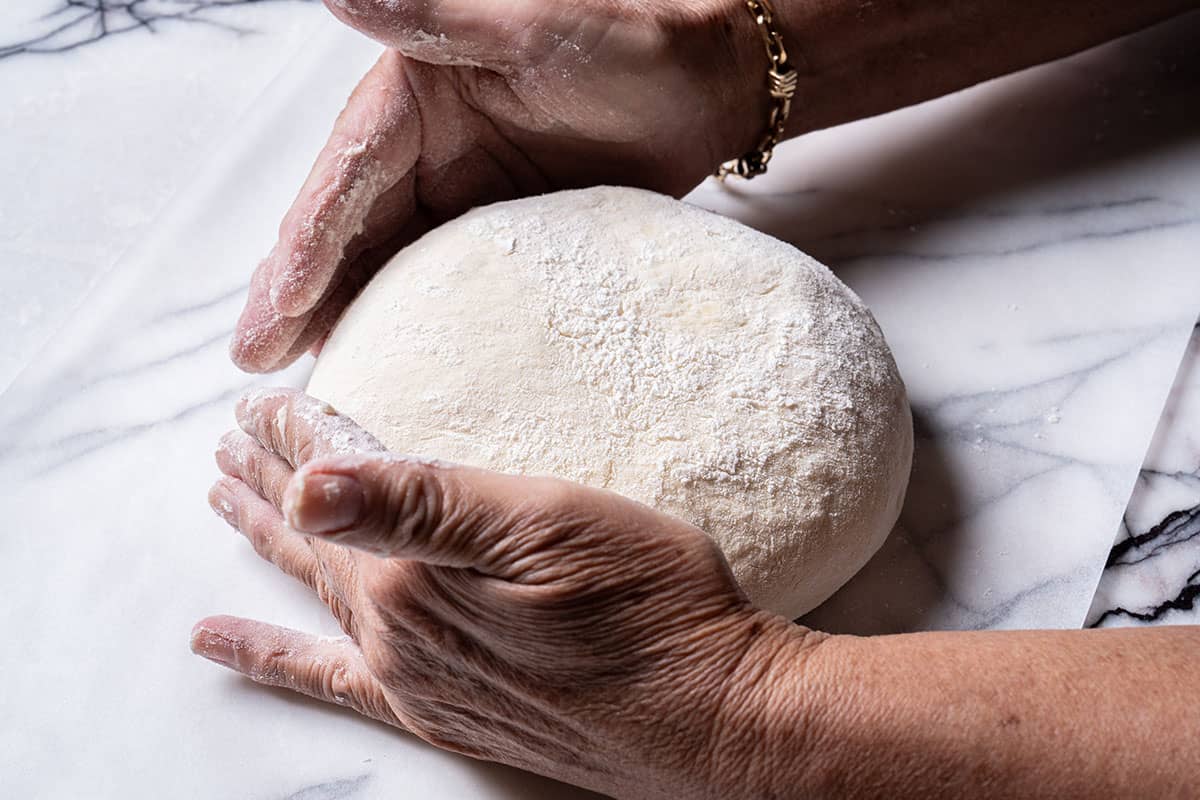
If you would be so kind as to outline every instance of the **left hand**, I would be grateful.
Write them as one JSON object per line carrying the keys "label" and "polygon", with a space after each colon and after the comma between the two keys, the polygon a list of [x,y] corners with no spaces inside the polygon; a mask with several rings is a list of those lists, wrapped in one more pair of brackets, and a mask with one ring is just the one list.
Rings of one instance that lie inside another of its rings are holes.
{"label": "left hand", "polygon": [[321,341],[349,302],[390,256],[432,227],[479,205],[557,190],[605,184],[631,185],[682,196],[724,160],[746,151],[760,137],[769,104],[763,85],[766,62],[758,32],[742,0],[691,0],[685,3],[632,0],[325,0],[338,19],[390,47],[358,85],[279,229],[277,244],[255,272],[230,351],[240,368],[257,372],[279,370]]}
{"label": "left hand", "polygon": [[514,476],[393,456],[347,418],[297,391],[254,392],[237,405],[240,432],[224,436],[216,457],[224,476],[209,494],[214,509],[248,538],[258,553],[310,586],[331,609],[348,636],[335,641],[246,619],[213,616],[195,626],[191,644],[197,653],[263,682],[340,704],[413,733],[438,746],[477,758],[498,761],[620,797],[717,796],[732,784],[753,792],[755,746],[741,726],[769,684],[762,680],[774,664],[798,665],[821,638],[748,604],[714,542],[693,526],[614,494],[553,479]]}

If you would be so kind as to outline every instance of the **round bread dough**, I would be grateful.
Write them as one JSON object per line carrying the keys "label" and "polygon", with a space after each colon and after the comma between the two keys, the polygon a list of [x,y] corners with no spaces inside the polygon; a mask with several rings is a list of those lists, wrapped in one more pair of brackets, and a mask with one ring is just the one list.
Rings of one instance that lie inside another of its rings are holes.
{"label": "round bread dough", "polygon": [[393,450],[519,474],[547,474],[614,491],[696,524],[720,545],[746,595],[761,607],[795,618],[823,601],[858,571],[879,547],[898,518],[911,464],[912,424],[904,387],[881,332],[865,305],[823,266],[791,246],[724,217],[652,192],[600,186],[481,207],[430,232],[398,254],[350,306],[323,348],[307,391],[348,415]]}

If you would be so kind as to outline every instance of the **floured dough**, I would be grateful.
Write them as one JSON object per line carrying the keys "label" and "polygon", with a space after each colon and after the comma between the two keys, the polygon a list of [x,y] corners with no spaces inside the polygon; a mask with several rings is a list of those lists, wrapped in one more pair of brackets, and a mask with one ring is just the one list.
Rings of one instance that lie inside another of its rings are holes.
{"label": "floured dough", "polygon": [[863,303],[822,265],[783,242],[688,204],[641,190],[606,187],[552,194],[479,208],[431,232],[396,256],[345,313],[320,356],[308,390],[353,418],[393,450],[515,473],[549,474],[612,490],[690,521],[718,541],[746,593],[758,605],[793,618],[816,606],[844,583],[875,553],[898,517],[910,468],[913,430],[904,388],[882,334]]}

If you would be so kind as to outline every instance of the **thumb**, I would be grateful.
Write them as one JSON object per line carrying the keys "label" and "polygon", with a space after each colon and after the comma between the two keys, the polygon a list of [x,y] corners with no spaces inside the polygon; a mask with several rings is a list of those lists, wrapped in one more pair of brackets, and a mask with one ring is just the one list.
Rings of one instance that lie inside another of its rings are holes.
{"label": "thumb", "polygon": [[286,521],[294,530],[386,557],[409,559],[450,567],[470,567],[495,575],[501,568],[502,554],[513,550],[508,546],[540,529],[534,509],[551,510],[553,503],[539,503],[539,486],[551,480],[509,476],[475,468],[385,454],[362,454],[313,460],[296,471],[285,491],[282,507]]}

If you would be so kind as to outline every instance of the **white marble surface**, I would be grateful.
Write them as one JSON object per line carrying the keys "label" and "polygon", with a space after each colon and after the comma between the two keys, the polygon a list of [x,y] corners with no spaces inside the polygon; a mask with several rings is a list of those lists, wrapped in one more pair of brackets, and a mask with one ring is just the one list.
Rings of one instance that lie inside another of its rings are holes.
{"label": "white marble surface", "polygon": [[932,628],[1075,627],[1082,623],[1115,531],[1200,302],[1200,120],[1194,101],[1200,81],[1200,61],[1195,46],[1200,14],[1174,24],[935,103],[798,141],[787,165],[754,189],[767,196],[714,201],[824,259],[874,307],[909,386],[919,433],[914,474],[901,525],[862,575],[807,620],[818,627],[866,633]]}
{"label": "white marble surface", "polygon": [[1132,496],[1123,517],[1120,532],[1106,562],[1106,567],[1086,621],[1091,627],[1200,623],[1200,325],[1196,326]]}
{"label": "white marble surface", "polygon": [[[1131,39],[905,112],[809,137],[786,147],[769,176],[731,195],[705,185],[692,198],[794,242],[829,262],[875,309],[909,385],[918,422],[917,467],[902,524],[867,570],[811,618],[837,630],[888,631],[935,627],[1080,626],[1200,305],[1200,123],[1193,106],[1200,75],[1200,14]],[[335,629],[319,604],[258,559],[205,508],[213,443],[231,423],[230,401],[248,381],[227,363],[224,347],[248,277],[346,93],[376,50],[349,33],[331,32],[311,43],[165,214],[130,238],[134,244],[7,393],[0,414],[0,497],[8,527],[0,555],[17,585],[0,617],[15,647],[0,654],[7,685],[0,709],[9,724],[0,733],[0,773],[11,796],[131,796],[147,792],[184,797],[553,797],[580,793],[507,770],[454,758],[346,713],[251,685],[188,654],[185,640],[192,621],[208,613],[231,612],[325,633]],[[38,190],[51,196],[71,194],[66,169],[53,169]],[[21,246],[33,251],[53,242],[53,224],[33,212],[48,233]],[[299,383],[304,365],[271,381]]]}
{"label": "white marble surface", "polygon": [[128,2],[71,5],[65,0],[5,0],[0,6],[0,294],[16,301],[0,303],[0,388],[1,392],[127,248],[140,240],[171,197],[195,175],[223,143],[236,134],[236,122],[283,64],[326,16],[315,0],[234,1],[230,4],[174,0],[157,1],[134,12],[149,21],[141,26],[126,10]]}

